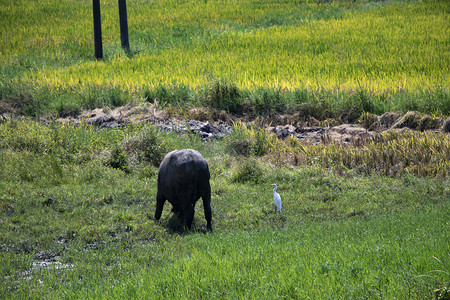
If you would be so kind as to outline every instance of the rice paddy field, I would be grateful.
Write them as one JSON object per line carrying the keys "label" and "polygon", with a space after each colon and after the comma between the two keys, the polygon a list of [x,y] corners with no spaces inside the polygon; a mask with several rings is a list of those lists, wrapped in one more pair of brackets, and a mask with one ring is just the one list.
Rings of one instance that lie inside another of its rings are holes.
{"label": "rice paddy field", "polygon": [[[401,115],[413,110],[425,120],[447,120],[450,115],[449,79],[450,43],[450,6],[447,1],[284,1],[224,0],[186,1],[127,0],[130,50],[121,49],[117,1],[101,1],[101,9],[104,59],[94,59],[92,1],[82,0],[48,1],[0,0],[0,239],[0,298],[5,299],[218,299],[450,299],[450,137],[447,129],[390,130],[345,145],[328,141],[316,144],[289,137],[281,140],[262,125],[281,115],[294,115],[303,123],[313,118],[320,123],[364,122],[389,111]],[[189,147],[200,151],[208,162],[211,175],[213,232],[206,232],[201,200],[196,204],[193,231],[180,230],[178,219],[167,202],[160,221],[154,219],[158,165],[168,151]],[[83,111],[98,108],[107,111],[127,104],[187,118],[192,109],[206,114],[231,116],[240,121],[228,124],[234,129],[223,138],[204,140],[197,135],[162,131],[143,121],[105,130],[82,120],[78,123],[62,122],[58,118],[78,118]],[[271,183],[277,183],[283,206],[281,214],[274,211]],[[239,122],[244,119],[267,120],[258,124]]]}
{"label": "rice paddy field", "polygon": [[102,1],[101,7],[104,59],[99,61],[94,60],[92,5],[89,1],[5,1],[0,4],[1,30],[0,86],[2,98],[14,103],[18,97],[29,114],[50,113],[76,113],[85,108],[122,105],[134,99],[146,99],[151,92],[163,87],[171,91],[183,91],[176,104],[205,105],[201,91],[224,81],[243,93],[250,107],[258,100],[268,102],[256,91],[265,90],[267,95],[275,91],[287,97],[288,107],[280,110],[290,109],[324,95],[340,106],[354,95],[363,93],[371,105],[365,105],[365,111],[380,114],[387,111],[400,111],[417,110],[427,113],[446,115],[450,114],[449,85],[449,7],[447,1],[339,1],[335,2],[305,1],[132,1],[127,5],[130,42],[130,51],[125,52],[120,46],[120,35],[117,1]]}

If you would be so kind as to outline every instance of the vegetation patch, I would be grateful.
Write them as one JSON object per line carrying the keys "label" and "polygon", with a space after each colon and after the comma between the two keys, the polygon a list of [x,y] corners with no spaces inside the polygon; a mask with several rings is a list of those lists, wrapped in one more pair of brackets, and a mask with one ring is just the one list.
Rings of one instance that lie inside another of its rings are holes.
{"label": "vegetation patch", "polygon": [[[332,143],[327,145],[317,145],[305,146],[301,145],[291,150],[295,164],[318,164],[328,167],[334,168],[339,172],[344,172],[347,170],[369,173],[375,172],[387,175],[399,175],[410,173],[422,176],[434,175],[447,177],[450,171],[449,158],[449,138],[447,134],[439,133],[421,133],[409,131],[403,132],[390,131],[377,136],[372,140],[363,141],[359,140],[355,140],[352,145],[337,145]],[[291,140],[295,144],[299,142]]]}
{"label": "vegetation patch", "polygon": [[[448,262],[442,253],[448,253],[446,238],[431,230],[444,227],[450,190],[448,178],[448,135],[441,133],[385,133],[378,140],[359,145],[340,146],[333,144],[309,145],[290,138],[281,140],[263,129],[236,124],[234,133],[225,138],[203,142],[194,136],[160,132],[149,125],[132,124],[116,129],[102,129],[86,123],[75,125],[52,123],[44,124],[24,119],[1,122],[0,165],[0,242],[2,294],[17,297],[33,294],[42,295],[83,297],[88,290],[91,295],[122,292],[121,285],[129,286],[130,295],[149,293],[165,298],[168,294],[179,293],[180,285],[168,284],[168,278],[178,278],[174,270],[195,268],[222,283],[218,285],[193,276],[182,293],[219,293],[223,295],[248,293],[238,286],[239,278],[259,278],[259,272],[270,274],[278,270],[290,287],[276,288],[276,281],[268,277],[255,282],[251,291],[257,295],[261,285],[274,284],[268,295],[320,295],[327,293],[349,296],[375,294],[380,291],[385,295],[430,295],[432,290],[445,288],[448,281],[444,273],[434,273],[434,269],[448,271]],[[155,164],[165,152],[183,148],[198,149],[209,162],[211,174],[213,221],[214,233],[205,235],[195,232],[203,226],[202,204],[198,204],[192,232],[188,234],[175,233],[176,222],[167,204],[160,222],[154,220],[157,169]],[[282,252],[271,252],[273,245],[296,248],[300,257],[308,256],[308,249],[322,249],[319,255],[328,256],[333,249],[348,249],[334,254],[339,257],[356,247],[368,255],[365,259],[379,261],[373,265],[354,265],[335,259],[314,259],[311,266],[288,263],[297,256],[286,256],[287,261],[281,259]],[[248,138],[256,149],[258,133],[265,136],[264,152],[253,151],[244,155],[228,154],[234,139]],[[252,244],[255,253],[233,255],[238,261],[224,266],[220,261],[241,247],[240,238]],[[384,265],[380,262],[388,252],[407,260],[420,254],[420,265],[413,267],[405,261]],[[276,182],[283,202],[283,211],[278,217],[274,212],[270,183]],[[301,283],[315,282],[337,274],[342,278],[323,289],[309,289]],[[417,224],[422,224],[426,236],[438,242],[431,243],[416,234]],[[378,253],[370,242],[371,238],[378,247],[390,247],[393,238],[398,242],[397,246]],[[302,269],[303,279],[295,282],[291,265]],[[392,232],[385,228],[411,228],[397,233],[393,237],[378,238]],[[219,240],[236,249],[224,251],[207,245],[221,245]],[[376,289],[355,289],[355,275],[362,286],[376,285]],[[340,248],[328,243],[330,235],[337,235]],[[348,232],[365,232],[369,228],[375,231],[350,238]],[[32,267],[51,258],[56,262],[44,267]],[[203,269],[204,256],[216,257]],[[388,280],[381,283],[376,280],[381,271]],[[232,270],[249,270],[242,266],[254,266],[250,273]],[[393,227],[383,227],[386,222],[397,222]],[[274,233],[283,240],[269,244],[275,237]],[[45,259],[37,258],[34,253],[45,253]],[[316,233],[315,244],[306,243]],[[423,242],[436,248],[422,247]],[[251,256],[261,261],[246,260]],[[292,240],[303,241],[292,245]],[[296,239],[284,237],[298,235]]]}
{"label": "vegetation patch", "polygon": [[168,151],[168,147],[167,143],[164,138],[155,127],[149,126],[145,126],[139,130],[135,130],[127,136],[125,138],[122,143],[122,147],[129,157],[133,160],[137,160],[138,163],[147,163],[158,168],[163,158]]}

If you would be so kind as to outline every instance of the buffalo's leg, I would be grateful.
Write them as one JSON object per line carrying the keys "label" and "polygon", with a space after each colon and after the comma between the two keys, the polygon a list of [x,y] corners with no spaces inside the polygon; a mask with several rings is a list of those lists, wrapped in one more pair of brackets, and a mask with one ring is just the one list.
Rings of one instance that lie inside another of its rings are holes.
{"label": "buffalo's leg", "polygon": [[158,191],[157,194],[156,204],[155,217],[156,220],[159,220],[161,216],[164,204],[166,200]]}
{"label": "buffalo's leg", "polygon": [[188,204],[186,208],[186,226],[188,230],[191,230],[191,228],[193,221],[195,209],[194,208],[194,204]]}
{"label": "buffalo's leg", "polygon": [[[185,223],[186,225],[186,215],[184,211],[184,209],[182,209],[178,212],[177,216],[181,225],[181,229],[180,227],[179,229],[184,230],[186,226]],[[178,230],[178,228],[176,229]]]}
{"label": "buffalo's leg", "polygon": [[210,203],[211,201],[211,190],[209,184],[207,190],[202,197],[202,198],[204,209],[205,218],[207,222],[207,229],[211,231],[212,229],[212,216]]}

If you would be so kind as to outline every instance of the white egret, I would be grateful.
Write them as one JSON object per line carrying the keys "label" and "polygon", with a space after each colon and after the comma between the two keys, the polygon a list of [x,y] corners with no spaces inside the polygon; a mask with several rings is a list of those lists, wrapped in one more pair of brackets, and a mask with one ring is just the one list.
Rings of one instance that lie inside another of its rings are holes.
{"label": "white egret", "polygon": [[281,198],[279,194],[276,192],[277,188],[277,185],[275,184],[271,184],[270,186],[274,187],[273,191],[274,201],[276,208],[280,212],[281,212],[282,206]]}

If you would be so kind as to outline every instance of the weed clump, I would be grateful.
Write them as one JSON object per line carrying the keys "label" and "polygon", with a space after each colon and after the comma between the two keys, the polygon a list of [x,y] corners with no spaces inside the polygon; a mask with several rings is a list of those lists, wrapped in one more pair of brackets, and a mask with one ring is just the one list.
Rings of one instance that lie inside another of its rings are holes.
{"label": "weed clump", "polygon": [[0,144],[0,149],[7,148],[18,151],[25,151],[37,154],[47,153],[51,151],[52,135],[50,128],[34,121],[27,122],[24,118],[20,120],[8,120],[0,125],[0,140],[2,141]]}
{"label": "weed clump", "polygon": [[421,131],[438,129],[442,123],[439,118],[434,118],[428,115],[425,115],[419,122],[417,129]]}
{"label": "weed clump", "polygon": [[142,98],[146,101],[150,103],[154,103],[156,102],[163,107],[173,105],[184,105],[190,102],[192,97],[191,94],[191,90],[187,86],[182,84],[178,85],[175,84],[167,86],[160,84],[156,88],[147,87],[143,88],[140,93]]}
{"label": "weed clump", "polygon": [[379,122],[378,121],[378,117],[375,115],[368,112],[366,112],[362,114],[359,119],[359,123],[366,129],[374,130],[377,126],[378,127]]}
{"label": "weed clump", "polygon": [[251,158],[246,160],[245,160],[243,164],[238,168],[231,178],[232,182],[237,183],[244,183],[249,182],[258,183],[260,182],[263,175],[263,168],[256,159]]}
{"label": "weed clump", "polygon": [[208,106],[216,109],[223,110],[227,111],[231,113],[241,113],[242,105],[242,101],[241,92],[239,88],[233,83],[223,80],[219,80],[212,82],[204,88],[204,98]]}
{"label": "weed clump", "polygon": [[232,139],[228,142],[226,147],[228,152],[229,153],[233,155],[245,156],[246,157],[250,156],[252,151],[253,144],[251,140],[247,138],[240,138],[236,139]]}
{"label": "weed clump", "polygon": [[128,167],[127,158],[122,148],[118,147],[116,147],[112,150],[110,158],[107,160],[106,165],[110,167],[124,171],[127,173],[129,172]]}
{"label": "weed clump", "polygon": [[150,163],[153,167],[158,167],[162,160],[164,156],[168,151],[168,146],[164,139],[161,137],[161,133],[155,128],[150,126],[146,126],[139,130],[126,137],[122,142],[122,147],[125,153],[133,160],[139,163],[144,162]]}
{"label": "weed clump", "polygon": [[233,127],[233,133],[226,137],[226,144],[227,152],[233,155],[251,156],[250,155],[262,156],[268,153],[281,142],[273,135],[268,132],[263,128],[260,128],[256,126],[248,126],[244,124],[240,123],[236,123]]}
{"label": "weed clump", "polygon": [[444,122],[441,128],[441,131],[445,133],[449,133],[450,131],[450,117],[448,117]]}
{"label": "weed clump", "polygon": [[126,90],[115,86],[112,87],[108,86],[104,86],[92,85],[88,87],[79,90],[79,96],[81,99],[82,104],[81,104],[83,108],[92,109],[105,107],[109,107],[113,108],[125,105],[126,103],[130,102],[131,98],[131,94]]}
{"label": "weed clump", "polygon": [[393,126],[396,128],[401,128],[408,127],[406,128],[416,129],[419,125],[419,124],[421,117],[419,113],[412,111],[407,113]]}
{"label": "weed clump", "polygon": [[384,113],[379,119],[379,122],[382,130],[386,130],[390,128],[395,124],[397,123],[397,122],[401,117],[399,114],[391,112],[386,112],[388,113]]}
{"label": "weed clump", "polygon": [[255,114],[265,114],[278,112],[282,112],[286,111],[287,105],[287,99],[290,93],[283,93],[281,89],[275,89],[259,88],[252,92],[248,96],[249,100],[250,108]]}
{"label": "weed clump", "polygon": [[409,128],[415,130],[423,131],[430,130],[436,130],[440,128],[443,122],[440,118],[437,118],[414,111],[408,112],[401,118],[391,127],[396,128]]}

